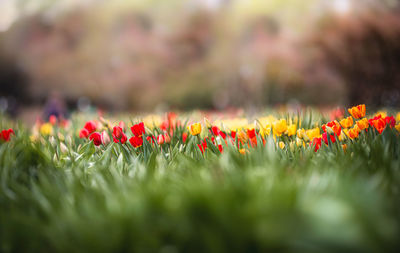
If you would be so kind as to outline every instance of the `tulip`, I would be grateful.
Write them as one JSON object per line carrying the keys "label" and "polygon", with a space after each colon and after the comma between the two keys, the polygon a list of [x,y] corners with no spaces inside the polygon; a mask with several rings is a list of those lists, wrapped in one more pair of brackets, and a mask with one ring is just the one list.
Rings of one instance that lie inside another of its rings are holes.
{"label": "tulip", "polygon": [[393,116],[386,116],[385,119],[386,124],[390,124],[388,125],[392,128],[396,125],[396,121]]}
{"label": "tulip", "polygon": [[131,127],[131,130],[134,135],[134,136],[139,137],[141,137],[144,133],[145,135],[145,131],[144,124],[145,123],[141,122],[137,124],[136,124]]}
{"label": "tulip", "polygon": [[100,133],[96,132],[92,133],[89,137],[89,138],[92,142],[93,140],[94,145],[97,146],[101,145],[102,143],[102,135]]}
{"label": "tulip", "polygon": [[288,136],[292,136],[296,134],[297,126],[294,124],[292,124],[288,126],[287,131],[286,131]]}
{"label": "tulip", "polygon": [[61,153],[67,153],[68,151],[68,149],[66,145],[62,142],[60,142],[60,149]]}
{"label": "tulip", "polygon": [[247,132],[247,136],[250,138],[248,139],[252,139],[256,137],[255,129],[248,129]]}
{"label": "tulip", "polygon": [[305,135],[304,136],[307,142],[307,138],[309,140],[314,140],[312,139],[316,138],[320,136],[320,128],[316,127],[317,128],[310,129],[305,131]]}
{"label": "tulip", "polygon": [[333,134],[333,133],[337,135],[338,136],[340,136],[341,130],[341,128],[338,122],[336,120],[334,121],[329,122],[326,124],[322,125],[322,127],[323,131],[328,133],[329,134]]}
{"label": "tulip", "polygon": [[243,131],[239,131],[237,134],[238,139],[242,144],[246,142],[247,142],[248,138],[248,137]]}
{"label": "tulip", "polygon": [[306,134],[305,130],[302,128],[300,129],[298,129],[296,133],[298,138],[303,139]]}
{"label": "tulip", "polygon": [[356,124],[353,128],[349,129],[348,130],[346,134],[347,134],[349,138],[353,139],[358,137],[360,132],[360,130]]}
{"label": "tulip", "polygon": [[14,131],[13,129],[10,129],[6,130],[2,130],[0,133],[0,140],[2,140],[6,142],[10,141],[10,138],[11,134],[15,135]]}
{"label": "tulip", "polygon": [[279,136],[280,136],[284,133],[286,132],[287,128],[287,124],[285,119],[281,119],[279,120],[274,122],[273,125],[273,134]]}
{"label": "tulip", "polygon": [[265,127],[260,124],[259,126],[260,128],[260,134],[263,138],[264,137],[267,135],[269,136],[271,132],[271,124],[267,124]]}
{"label": "tulip", "polygon": [[382,118],[380,114],[379,116],[377,116],[369,120],[369,124],[375,128],[379,133],[382,133],[385,127],[386,127],[386,123],[385,119]]}
{"label": "tulip", "polygon": [[355,119],[359,119],[365,116],[366,112],[366,108],[365,104],[360,104],[362,105],[358,105],[348,109],[348,111]]}
{"label": "tulip", "polygon": [[396,125],[395,128],[400,134],[400,123]]}
{"label": "tulip", "polygon": [[183,134],[182,132],[182,142],[185,143],[187,139],[188,134],[184,132]]}
{"label": "tulip", "polygon": [[146,139],[148,142],[154,144],[154,141],[153,136],[147,136]]}
{"label": "tulip", "polygon": [[321,139],[322,141],[321,137],[317,137],[319,138],[314,138],[312,142],[312,143],[309,144],[315,147],[314,149],[314,152],[317,152],[321,146]]}
{"label": "tulip", "polygon": [[40,129],[40,133],[45,136],[52,134],[53,130],[53,126],[49,123],[45,123],[41,125]]}
{"label": "tulip", "polygon": [[284,149],[285,147],[285,143],[281,141],[279,143],[279,147],[280,149]]}
{"label": "tulip", "polygon": [[362,130],[367,129],[369,127],[369,123],[367,119],[368,118],[363,118],[359,120],[356,123],[359,129]]}
{"label": "tulip", "polygon": [[344,119],[340,120],[340,125],[344,128],[349,128],[353,125],[354,121],[353,123],[353,118],[350,116]]}
{"label": "tulip", "polygon": [[103,144],[106,145],[110,143],[111,141],[111,140],[107,132],[105,131],[104,130],[101,134]]}
{"label": "tulip", "polygon": [[118,125],[121,129],[125,131],[126,127],[125,123],[122,121],[121,120],[118,124]]}
{"label": "tulip", "polygon": [[54,115],[50,115],[49,120],[50,124],[54,126],[57,122],[57,117]]}
{"label": "tulip", "polygon": [[171,143],[171,138],[169,134],[167,133],[165,133],[164,136],[165,143],[167,144]]}
{"label": "tulip", "polygon": [[84,128],[80,130],[79,134],[79,138],[88,138],[90,133],[89,132],[86,128]]}
{"label": "tulip", "polygon": [[122,145],[123,144],[127,141],[127,136],[124,134],[123,129],[123,128],[119,126],[115,126],[113,129],[113,131],[112,135],[114,143],[119,143],[120,141]]}
{"label": "tulip", "polygon": [[138,147],[142,146],[143,144],[143,140],[142,138],[137,136],[134,136],[130,138],[129,141],[133,147],[137,148]]}
{"label": "tulip", "polygon": [[189,125],[187,128],[189,131],[191,135],[195,136],[200,134],[201,132],[201,124],[199,123],[196,123]]}
{"label": "tulip", "polygon": [[161,135],[158,135],[157,139],[157,143],[160,145],[164,144],[165,140],[165,139],[164,135],[160,134]]}
{"label": "tulip", "polygon": [[84,128],[88,130],[89,134],[90,134],[96,131],[97,129],[96,123],[93,121],[89,121],[85,123]]}
{"label": "tulip", "polygon": [[335,143],[336,139],[334,135],[330,135],[326,133],[323,133],[322,136],[322,138],[326,145],[328,145],[328,135],[332,143]]}

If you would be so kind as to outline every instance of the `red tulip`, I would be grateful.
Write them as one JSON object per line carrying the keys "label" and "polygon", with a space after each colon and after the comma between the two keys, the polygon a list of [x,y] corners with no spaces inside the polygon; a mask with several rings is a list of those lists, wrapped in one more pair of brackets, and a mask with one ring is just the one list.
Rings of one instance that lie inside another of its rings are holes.
{"label": "red tulip", "polygon": [[98,146],[102,144],[102,135],[100,133],[96,132],[95,132],[91,134],[89,138],[91,140],[92,140],[95,146]]}
{"label": "red tulip", "polygon": [[84,128],[80,130],[79,135],[80,138],[88,138],[90,133],[89,132],[86,128]]}
{"label": "red tulip", "polygon": [[393,116],[388,116],[384,118],[386,119],[385,120],[386,124],[389,124],[392,129],[396,124],[396,121]]}
{"label": "red tulip", "polygon": [[127,141],[127,137],[124,133],[122,128],[119,126],[115,126],[113,129],[112,138],[113,136],[113,141],[116,143],[122,142],[120,143],[123,144]]}
{"label": "red tulip", "polygon": [[231,131],[231,135],[232,139],[235,139],[236,135],[236,131]]}
{"label": "red tulip", "polygon": [[182,142],[185,143],[187,138],[188,134],[184,132],[183,134],[182,132]]}
{"label": "red tulip", "polygon": [[323,133],[322,136],[322,138],[326,145],[328,145],[328,137],[327,139],[328,135],[330,137],[332,143],[335,143],[336,139],[334,135],[329,135],[327,133]]}
{"label": "red tulip", "polygon": [[371,119],[369,119],[369,124],[375,128],[379,133],[382,133],[385,127],[386,127],[386,123],[385,119],[383,119],[381,115],[379,115]]}
{"label": "red tulip", "polygon": [[153,136],[147,136],[146,139],[149,143],[154,143],[154,141]]}
{"label": "red tulip", "polygon": [[54,115],[50,115],[49,120],[49,122],[52,124],[50,125],[55,125],[57,122],[57,117]]}
{"label": "red tulip", "polygon": [[317,138],[314,138],[312,142],[311,144],[310,142],[310,145],[315,146],[314,150],[316,153],[321,146],[321,137]]}
{"label": "red tulip", "polygon": [[129,141],[133,147],[137,148],[138,147],[142,146],[143,144],[143,140],[142,138],[137,136],[134,136],[130,138]]}
{"label": "red tulip", "polygon": [[212,126],[211,130],[212,132],[215,136],[218,136],[220,131],[218,127],[216,126]]}
{"label": "red tulip", "polygon": [[96,128],[96,123],[93,121],[89,121],[85,123],[84,128],[88,130],[89,134],[90,134],[96,131],[97,127]]}
{"label": "red tulip", "polygon": [[7,130],[2,130],[0,133],[0,140],[2,140],[8,142],[10,139],[11,134],[14,134],[15,135],[14,131],[12,130],[14,129],[9,129]]}
{"label": "red tulip", "polygon": [[134,135],[134,136],[139,137],[141,137],[145,132],[144,124],[145,123],[141,122],[137,124],[136,124],[131,127],[131,130]]}
{"label": "red tulip", "polygon": [[256,137],[255,129],[249,129],[247,130],[247,134],[250,140],[251,139],[252,139]]}

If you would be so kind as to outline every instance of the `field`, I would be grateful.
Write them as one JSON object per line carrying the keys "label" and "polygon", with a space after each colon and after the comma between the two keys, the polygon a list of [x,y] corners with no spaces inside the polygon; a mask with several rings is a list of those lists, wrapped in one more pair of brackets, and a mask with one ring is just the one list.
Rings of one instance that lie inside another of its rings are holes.
{"label": "field", "polygon": [[400,115],[395,111],[370,112],[363,104],[348,109],[336,110],[329,114],[313,110],[304,110],[296,113],[275,111],[251,117],[233,115],[222,117],[200,113],[111,117],[107,116],[75,114],[68,120],[51,117],[49,122],[37,122],[33,128],[10,120],[0,116],[0,205],[0,252],[7,252],[398,252],[400,233]]}

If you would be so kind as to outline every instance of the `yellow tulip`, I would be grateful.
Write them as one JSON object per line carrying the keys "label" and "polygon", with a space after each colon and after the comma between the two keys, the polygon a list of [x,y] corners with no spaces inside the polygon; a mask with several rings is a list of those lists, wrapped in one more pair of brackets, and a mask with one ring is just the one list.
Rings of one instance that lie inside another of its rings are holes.
{"label": "yellow tulip", "polygon": [[301,129],[298,129],[297,132],[297,137],[301,139],[303,139],[305,135],[305,131],[302,127]]}
{"label": "yellow tulip", "polygon": [[201,132],[201,130],[202,128],[200,123],[196,123],[189,125],[187,128],[189,131],[191,135],[195,136],[200,134]]}
{"label": "yellow tulip", "polygon": [[284,149],[285,147],[285,143],[281,141],[279,143],[279,147],[280,149]]}
{"label": "yellow tulip", "polygon": [[274,135],[281,136],[287,129],[287,124],[285,119],[281,119],[279,120],[274,122],[273,125],[273,133]]}
{"label": "yellow tulip", "polygon": [[53,130],[53,128],[51,124],[49,123],[45,123],[41,125],[40,128],[40,133],[45,136],[52,134]]}
{"label": "yellow tulip", "polygon": [[313,140],[313,139],[318,137],[322,134],[320,134],[320,129],[319,127],[315,127],[315,128],[307,130],[306,131],[305,137],[306,135],[308,138],[308,140]]}
{"label": "yellow tulip", "polygon": [[265,127],[260,124],[259,123],[260,131],[261,136],[265,137],[267,134],[269,137],[271,130],[271,124],[267,124]]}
{"label": "yellow tulip", "polygon": [[399,133],[400,131],[400,123],[396,125],[395,124],[395,128]]}
{"label": "yellow tulip", "polygon": [[293,125],[288,126],[287,131],[287,135],[290,136],[294,135],[296,134],[297,126],[295,124],[291,124]]}

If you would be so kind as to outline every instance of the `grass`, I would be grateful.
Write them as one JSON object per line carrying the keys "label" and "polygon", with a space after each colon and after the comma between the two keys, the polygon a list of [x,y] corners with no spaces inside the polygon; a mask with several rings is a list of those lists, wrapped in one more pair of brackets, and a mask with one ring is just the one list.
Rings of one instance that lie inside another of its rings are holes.
{"label": "grass", "polygon": [[[186,146],[173,138],[170,148],[158,149],[145,142],[140,153],[115,143],[97,148],[92,143],[78,138],[75,133],[84,124],[73,122],[73,131],[58,130],[65,136],[43,137],[36,141],[30,139],[30,132],[20,124],[11,141],[0,144],[0,252],[396,252],[400,247],[400,190],[400,157],[399,134],[387,126],[382,134],[364,133],[356,140],[349,140],[346,152],[334,145],[324,145],[315,153],[311,147],[290,149],[288,144],[284,150],[277,148],[271,136],[265,146],[259,145],[243,156],[232,145],[228,145],[221,155],[209,148],[205,159],[195,147],[196,137],[189,138]],[[66,152],[61,150],[60,141],[69,148]],[[1,124],[12,124],[3,119]]]}

